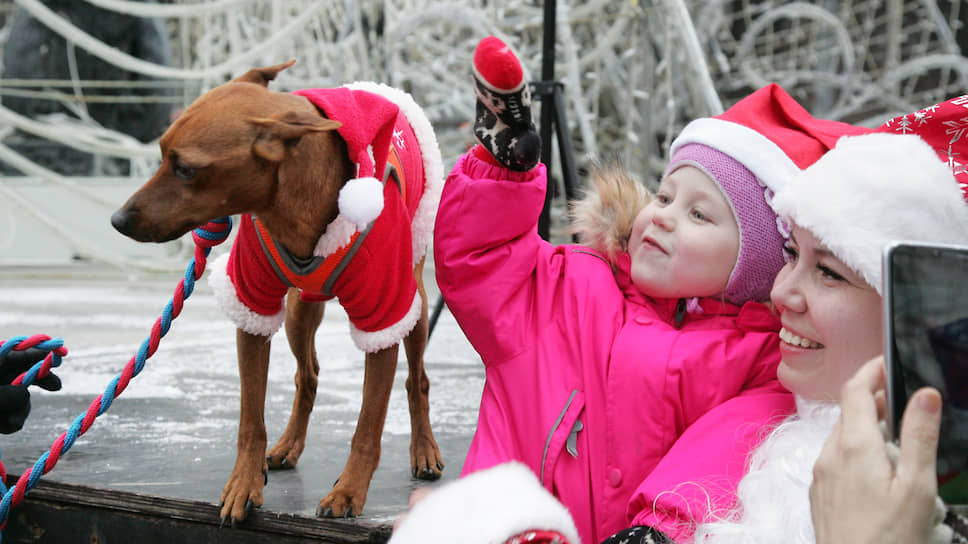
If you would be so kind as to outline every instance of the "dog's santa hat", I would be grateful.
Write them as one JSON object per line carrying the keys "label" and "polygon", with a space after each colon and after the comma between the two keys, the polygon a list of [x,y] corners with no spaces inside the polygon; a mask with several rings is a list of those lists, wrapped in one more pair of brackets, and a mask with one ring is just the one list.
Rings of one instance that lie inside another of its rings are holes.
{"label": "dog's santa hat", "polygon": [[771,207],[772,195],[834,146],[838,138],[847,134],[862,134],[871,130],[840,122],[815,118],[778,85],[770,84],[749,95],[718,116],[698,119],[689,123],[672,143],[665,176],[684,166],[695,166],[717,183],[730,205],[740,231],[740,247],[738,257],[726,287],[725,296],[728,301],[741,305],[748,300],[761,301],[767,299],[775,277],[784,263],[782,247],[785,233],[778,225],[777,218]]}
{"label": "dog's santa hat", "polygon": [[436,149],[436,140],[433,130],[422,111],[407,93],[381,84],[368,82],[357,82],[342,87],[293,91],[295,94],[305,96],[324,111],[328,118],[341,122],[338,132],[345,142],[350,160],[357,166],[357,176],[347,181],[338,195],[338,207],[342,216],[362,231],[379,216],[383,208],[383,176],[398,117],[402,112],[409,123],[420,146],[423,159],[425,177],[442,168],[438,154],[436,159],[427,149]]}
{"label": "dog's santa hat", "polygon": [[774,205],[780,216],[811,232],[821,243],[882,295],[882,251],[891,241],[906,241],[968,245],[968,170],[964,161],[968,161],[968,94],[924,109],[892,119],[867,135],[842,138],[832,150],[775,196]]}

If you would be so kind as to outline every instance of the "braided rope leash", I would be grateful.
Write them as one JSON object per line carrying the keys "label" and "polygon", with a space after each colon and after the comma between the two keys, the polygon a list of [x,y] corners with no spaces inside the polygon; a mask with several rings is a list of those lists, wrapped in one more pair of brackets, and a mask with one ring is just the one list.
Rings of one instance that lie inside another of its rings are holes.
{"label": "braided rope leash", "polygon": [[227,239],[232,227],[231,217],[223,217],[211,221],[204,226],[194,230],[192,236],[196,245],[194,257],[187,267],[184,278],[180,281],[158,320],[153,325],[150,335],[141,345],[137,353],[125,366],[121,373],[110,382],[104,393],[93,400],[87,411],[76,418],[68,430],[61,434],[52,445],[34,464],[23,473],[12,488],[4,492],[0,505],[0,531],[5,526],[11,509],[19,505],[27,492],[34,488],[41,475],[48,473],[56,464],[59,458],[70,449],[78,437],[84,434],[93,424],[96,418],[109,409],[115,398],[123,392],[132,378],[141,373],[147,359],[155,353],[161,339],[169,330],[172,320],[180,314],[184,301],[193,293],[195,281],[203,275],[211,248]]}
{"label": "braided rope leash", "polygon": [[62,339],[40,334],[29,336],[20,336],[11,338],[6,341],[0,341],[0,357],[4,356],[11,351],[24,351],[31,348],[37,348],[48,352],[43,360],[34,364],[30,369],[18,376],[12,381],[10,385],[30,385],[37,379],[46,377],[50,373],[51,369],[60,366],[63,356],[67,355],[68,351]]}
{"label": "braided rope leash", "polygon": [[[67,355],[68,351],[61,338],[52,338],[46,335],[38,334],[29,337],[23,336],[14,337],[4,341],[0,341],[0,358],[12,351],[24,351],[31,348],[36,348],[47,352],[46,356],[25,372],[16,377],[10,385],[32,385],[36,379],[41,379],[50,374],[52,368],[60,366],[63,356]],[[6,469],[0,457],[0,496],[6,494],[7,490],[5,483],[7,475]]]}

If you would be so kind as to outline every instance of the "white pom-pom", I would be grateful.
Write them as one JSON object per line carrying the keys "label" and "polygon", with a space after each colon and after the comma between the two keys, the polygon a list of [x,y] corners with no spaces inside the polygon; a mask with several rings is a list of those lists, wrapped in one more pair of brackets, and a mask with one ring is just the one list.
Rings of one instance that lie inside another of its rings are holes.
{"label": "white pom-pom", "polygon": [[358,230],[362,232],[379,216],[383,208],[383,184],[375,178],[371,177],[350,179],[339,192],[338,201],[338,207],[341,214],[348,220],[357,226]]}

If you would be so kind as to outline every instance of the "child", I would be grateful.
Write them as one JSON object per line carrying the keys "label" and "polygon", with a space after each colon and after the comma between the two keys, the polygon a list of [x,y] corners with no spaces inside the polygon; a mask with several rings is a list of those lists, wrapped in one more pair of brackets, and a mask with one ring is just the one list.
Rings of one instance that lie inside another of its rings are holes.
{"label": "child", "polygon": [[[776,381],[778,320],[765,305],[774,276],[783,264],[783,240],[769,202],[773,190],[819,157],[853,126],[814,119],[775,84],[761,89],[720,116],[691,122],[672,145],[670,162],[655,198],[649,200],[628,177],[612,175],[600,178],[597,210],[577,224],[593,247],[553,246],[539,238],[535,227],[545,196],[546,170],[537,160],[538,142],[531,119],[529,91],[519,61],[504,43],[493,37],[482,40],[474,53],[474,73],[478,98],[475,134],[481,143],[458,160],[445,185],[435,227],[436,278],[449,307],[487,367],[477,429],[462,471],[466,474],[516,459],[529,467],[543,485],[569,509],[584,543],[598,542],[635,520],[677,540],[689,537],[693,517],[734,502],[735,485],[762,426],[793,411],[793,399]],[[700,459],[664,457],[690,423],[720,405],[721,426],[698,439],[709,443],[708,455]],[[628,500],[635,491],[653,500],[633,511]]]}

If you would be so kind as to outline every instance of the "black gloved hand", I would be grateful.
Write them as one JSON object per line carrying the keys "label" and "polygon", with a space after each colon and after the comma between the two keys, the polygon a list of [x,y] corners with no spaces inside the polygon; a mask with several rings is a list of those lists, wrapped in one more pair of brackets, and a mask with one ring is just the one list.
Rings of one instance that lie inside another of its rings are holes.
{"label": "black gloved hand", "polygon": [[26,386],[22,385],[0,385],[0,433],[5,434],[10,434],[18,431],[22,428],[27,417],[30,411],[30,396]]}
{"label": "black gloved hand", "polygon": [[530,90],[519,61],[512,51],[498,38],[492,36],[483,39],[476,47],[473,60],[475,92],[477,97],[474,130],[475,136],[484,148],[503,166],[514,171],[528,171],[536,165],[540,157],[541,141],[532,119]]}
{"label": "black gloved hand", "polygon": [[[10,384],[14,379],[38,362],[43,360],[48,352],[39,348],[33,347],[22,351],[12,350],[0,357],[0,385]],[[49,391],[56,391],[61,389],[61,381],[58,376],[51,372],[46,377],[35,379],[34,384]]]}
{"label": "black gloved hand", "polygon": [[663,533],[651,527],[642,525],[643,526],[635,526],[619,531],[602,542],[601,544],[673,544],[673,541]]}

